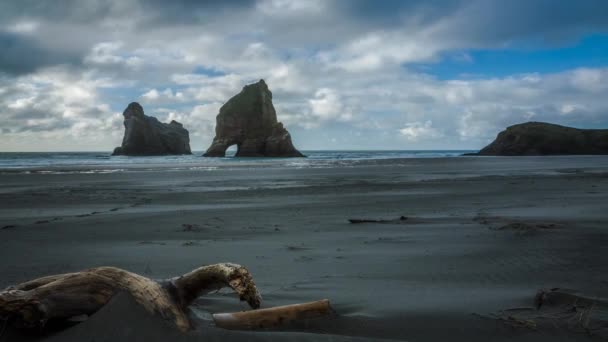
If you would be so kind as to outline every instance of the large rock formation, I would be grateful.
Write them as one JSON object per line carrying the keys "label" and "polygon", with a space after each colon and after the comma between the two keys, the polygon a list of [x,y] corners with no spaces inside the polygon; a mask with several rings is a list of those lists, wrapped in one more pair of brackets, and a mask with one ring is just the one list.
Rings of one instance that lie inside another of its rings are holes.
{"label": "large rock formation", "polygon": [[272,101],[272,94],[263,79],[258,82],[245,86],[241,92],[229,100],[221,107],[216,119],[216,135],[211,145],[203,156],[210,157],[224,157],[226,149],[233,145],[237,145],[236,157],[305,157],[293,146],[290,134],[277,119],[276,113]]}
{"label": "large rock formation", "polygon": [[155,118],[145,115],[142,106],[135,102],[129,104],[123,113],[125,131],[121,147],[115,147],[113,155],[172,155],[191,154],[189,142],[189,132],[178,122],[172,120],[170,124],[162,123]]}
{"label": "large rock formation", "polygon": [[580,129],[540,122],[529,122],[511,126],[499,133],[495,141],[481,150],[476,155],[503,155],[507,156],[528,155],[557,155],[608,154],[608,130],[592,129]]}

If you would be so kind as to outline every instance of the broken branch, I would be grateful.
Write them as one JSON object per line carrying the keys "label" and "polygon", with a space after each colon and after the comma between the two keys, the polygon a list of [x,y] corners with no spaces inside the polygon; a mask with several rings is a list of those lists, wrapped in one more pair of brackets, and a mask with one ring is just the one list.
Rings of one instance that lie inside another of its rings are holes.
{"label": "broken branch", "polygon": [[329,303],[329,300],[326,299],[307,303],[289,305],[250,311],[231,313],[223,313],[213,314],[213,319],[216,325],[222,328],[231,329],[243,330],[276,328],[300,320],[310,319],[328,315],[334,312]]}

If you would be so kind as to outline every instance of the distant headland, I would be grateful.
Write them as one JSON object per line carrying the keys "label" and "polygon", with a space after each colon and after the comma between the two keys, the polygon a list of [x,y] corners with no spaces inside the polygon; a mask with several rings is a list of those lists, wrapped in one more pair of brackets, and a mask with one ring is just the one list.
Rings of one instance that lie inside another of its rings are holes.
{"label": "distant headland", "polygon": [[496,139],[477,153],[471,153],[466,155],[495,156],[521,156],[544,155],[603,155],[608,154],[608,129],[581,129],[541,122],[529,122],[511,126],[499,133]]}

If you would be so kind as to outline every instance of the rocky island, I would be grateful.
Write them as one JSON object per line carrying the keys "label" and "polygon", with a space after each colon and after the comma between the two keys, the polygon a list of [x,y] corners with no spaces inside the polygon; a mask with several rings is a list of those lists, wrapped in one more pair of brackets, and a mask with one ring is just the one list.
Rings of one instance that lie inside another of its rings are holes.
{"label": "rocky island", "polygon": [[496,139],[490,144],[482,149],[478,153],[468,154],[471,155],[489,155],[507,156],[530,155],[597,155],[608,154],[608,129],[581,129],[541,122],[529,122],[511,126],[499,133]]}
{"label": "rocky island", "polygon": [[125,131],[121,147],[115,147],[113,155],[130,155],[134,156],[153,155],[176,155],[191,154],[189,139],[189,133],[180,122],[173,121],[164,124],[154,117],[145,115],[142,107],[137,101],[129,104],[123,113]]}
{"label": "rocky island", "polygon": [[233,97],[221,107],[216,119],[216,134],[211,145],[203,156],[210,157],[224,157],[227,149],[233,145],[237,145],[236,157],[305,157],[293,146],[290,134],[277,119],[276,112],[272,102],[272,94],[264,80],[260,80],[259,82],[245,86],[240,93]]}

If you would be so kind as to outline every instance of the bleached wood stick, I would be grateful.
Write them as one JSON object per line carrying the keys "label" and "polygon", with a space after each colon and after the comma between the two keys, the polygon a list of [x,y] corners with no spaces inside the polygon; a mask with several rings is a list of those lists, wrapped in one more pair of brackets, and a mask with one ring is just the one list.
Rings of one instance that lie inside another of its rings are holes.
{"label": "bleached wood stick", "polygon": [[217,326],[228,329],[241,330],[276,328],[296,321],[321,317],[335,313],[330,305],[329,300],[324,299],[317,301],[255,310],[231,313],[221,313],[213,314],[214,321]]}

